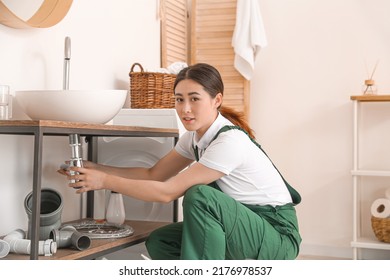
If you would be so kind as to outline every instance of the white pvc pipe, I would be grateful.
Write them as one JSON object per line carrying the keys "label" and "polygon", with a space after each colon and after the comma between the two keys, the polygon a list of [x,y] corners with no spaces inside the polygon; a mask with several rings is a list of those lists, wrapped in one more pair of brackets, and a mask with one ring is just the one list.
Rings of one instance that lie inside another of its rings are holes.
{"label": "white pvc pipe", "polygon": [[[3,240],[8,243],[10,248],[9,252],[20,254],[30,254],[31,250],[31,240],[25,239],[26,235],[24,231],[20,229],[16,229],[4,237]],[[39,241],[38,248],[38,255],[51,256],[56,253],[57,249],[57,244],[52,239],[48,239],[43,241]]]}
{"label": "white pvc pipe", "polygon": [[5,257],[9,254],[10,248],[9,244],[5,241],[4,240],[0,240],[0,258],[4,258]]}

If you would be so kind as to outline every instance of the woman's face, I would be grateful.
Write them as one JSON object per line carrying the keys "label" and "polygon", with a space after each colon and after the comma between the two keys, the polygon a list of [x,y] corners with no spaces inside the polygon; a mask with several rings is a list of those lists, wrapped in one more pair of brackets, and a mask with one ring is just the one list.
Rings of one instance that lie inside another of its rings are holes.
{"label": "woman's face", "polygon": [[218,114],[218,108],[222,102],[222,94],[218,93],[216,97],[212,98],[203,88],[203,86],[192,80],[186,79],[181,81],[176,85],[175,92],[175,106],[177,113],[185,128],[189,131],[196,131],[200,139],[215,120]]}

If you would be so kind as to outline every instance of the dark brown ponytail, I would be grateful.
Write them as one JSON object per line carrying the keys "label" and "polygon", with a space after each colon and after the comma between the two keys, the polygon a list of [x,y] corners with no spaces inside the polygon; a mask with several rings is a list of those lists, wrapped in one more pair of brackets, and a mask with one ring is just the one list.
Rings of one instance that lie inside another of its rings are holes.
{"label": "dark brown ponytail", "polygon": [[240,112],[228,107],[222,106],[219,110],[220,113],[231,122],[235,125],[240,127],[248,133],[250,137],[255,138],[254,133],[254,132],[250,127],[245,118],[245,117],[244,113]]}

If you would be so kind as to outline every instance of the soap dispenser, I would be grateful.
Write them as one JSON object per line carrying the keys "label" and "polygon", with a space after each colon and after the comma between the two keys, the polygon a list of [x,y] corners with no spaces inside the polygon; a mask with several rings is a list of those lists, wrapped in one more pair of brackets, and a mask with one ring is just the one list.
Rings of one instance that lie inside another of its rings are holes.
{"label": "soap dispenser", "polygon": [[109,223],[119,224],[123,224],[125,220],[125,212],[122,194],[112,191],[111,191],[106,214],[106,221]]}

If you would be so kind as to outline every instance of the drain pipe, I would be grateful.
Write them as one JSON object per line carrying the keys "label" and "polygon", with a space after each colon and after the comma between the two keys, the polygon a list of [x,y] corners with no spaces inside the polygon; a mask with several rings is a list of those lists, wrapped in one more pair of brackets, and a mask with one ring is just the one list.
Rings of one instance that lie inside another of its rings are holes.
{"label": "drain pipe", "polygon": [[53,229],[50,234],[50,238],[54,240],[57,244],[58,248],[63,248],[72,246],[72,245],[77,249],[81,251],[89,248],[91,244],[91,238],[86,235],[82,234],[76,230],[76,228],[72,226],[68,225],[69,226],[65,226],[58,230],[59,229]]}
{"label": "drain pipe", "polygon": [[4,258],[5,257],[9,254],[10,248],[9,244],[7,244],[9,243],[1,239],[0,240],[0,258]]}
{"label": "drain pipe", "polygon": [[[61,194],[55,190],[47,188],[43,188],[41,191],[41,200],[40,223],[40,231],[39,240],[45,240],[49,238],[50,233],[52,229],[56,229],[60,228],[61,224],[61,218],[63,206],[63,199]],[[25,210],[27,214],[28,218],[28,238],[31,238],[31,224],[32,214],[32,191],[26,197],[24,203]]]}
{"label": "drain pipe", "polygon": [[[20,229],[16,229],[4,237],[3,240],[8,243],[10,249],[9,252],[20,254],[30,254],[31,250],[31,240],[25,239],[26,235],[24,231]],[[39,241],[38,248],[38,255],[51,256],[56,253],[57,249],[57,244],[51,239],[47,239],[49,240]]]}
{"label": "drain pipe", "polygon": [[[69,166],[78,167],[83,167],[82,150],[80,134],[70,134],[69,137],[69,145],[71,148],[71,157]],[[73,175],[79,174],[80,173],[74,171],[70,171],[70,174]],[[78,180],[70,180],[70,183],[74,183],[78,182]],[[80,187],[75,187],[75,189],[78,189],[82,187]]]}

